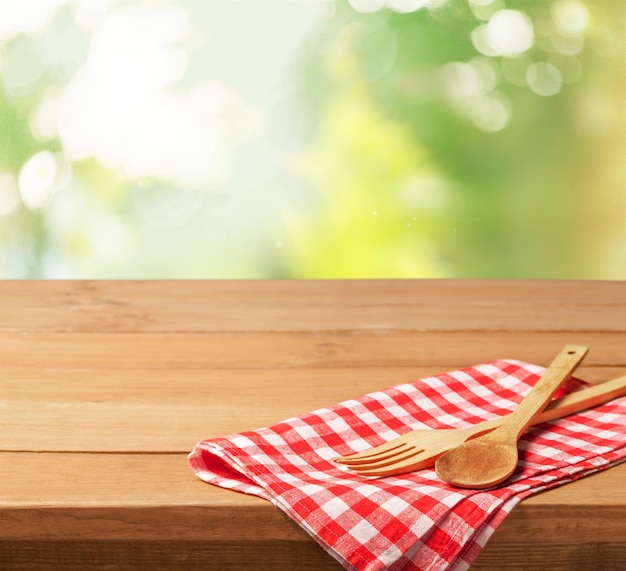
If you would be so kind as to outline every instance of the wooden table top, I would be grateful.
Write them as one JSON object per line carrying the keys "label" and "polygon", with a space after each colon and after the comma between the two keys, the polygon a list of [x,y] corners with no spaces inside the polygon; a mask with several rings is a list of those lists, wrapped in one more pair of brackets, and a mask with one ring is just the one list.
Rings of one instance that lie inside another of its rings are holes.
{"label": "wooden table top", "polygon": [[[197,440],[260,427],[368,392],[451,369],[500,358],[515,358],[547,366],[562,345],[579,342],[591,348],[577,375],[595,383],[626,372],[626,282],[458,280],[355,281],[0,281],[0,566],[3,570],[100,569],[229,569],[338,571],[341,567],[283,514],[266,501],[203,484],[189,469],[186,457]],[[626,568],[626,463],[606,471],[524,500],[498,529],[471,569],[613,570]]]}

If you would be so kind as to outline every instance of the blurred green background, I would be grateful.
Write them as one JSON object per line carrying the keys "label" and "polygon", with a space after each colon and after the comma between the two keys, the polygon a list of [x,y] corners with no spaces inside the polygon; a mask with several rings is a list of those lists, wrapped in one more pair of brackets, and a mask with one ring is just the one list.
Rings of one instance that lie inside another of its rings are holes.
{"label": "blurred green background", "polygon": [[622,0],[123,0],[0,0],[0,278],[253,278],[488,277],[626,279],[626,3]]}

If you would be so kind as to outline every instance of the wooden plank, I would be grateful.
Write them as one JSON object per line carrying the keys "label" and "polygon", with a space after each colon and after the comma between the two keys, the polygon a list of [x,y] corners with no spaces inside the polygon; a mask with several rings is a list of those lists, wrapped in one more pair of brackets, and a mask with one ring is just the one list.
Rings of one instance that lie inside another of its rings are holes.
{"label": "wooden plank", "polygon": [[[152,571],[235,571],[239,570],[272,571],[279,569],[314,571],[341,571],[343,567],[317,546],[312,540],[307,543],[280,540],[271,542],[249,541],[243,543],[204,541],[85,541],[74,540],[61,542],[0,542],[0,557],[5,571],[83,571],[87,568],[91,571],[142,571],[148,569]],[[507,545],[489,546],[482,552],[470,571],[579,571],[584,570],[623,571],[626,563],[626,548],[623,543],[593,542],[543,542],[530,545],[518,541]]]}
{"label": "wooden plank", "polygon": [[[310,541],[308,535],[267,501],[208,485],[196,478],[187,464],[186,455],[110,454],[8,453],[0,453],[0,541],[92,539],[190,540],[213,539],[238,541],[253,540],[271,540]],[[497,531],[498,541],[509,542],[522,536],[528,544],[544,541],[622,541],[626,534],[626,463],[529,498],[516,507]]]}
{"label": "wooden plank", "polygon": [[512,358],[539,363],[548,363],[562,346],[569,343],[588,345],[592,348],[585,360],[586,366],[626,366],[626,332],[545,333],[545,332],[510,331],[477,333],[471,332],[290,332],[193,333],[65,333],[31,332],[16,335],[10,332],[0,332],[0,353],[4,367],[124,369],[179,369],[258,368],[397,367],[439,367],[444,370],[502,358]]}
{"label": "wooden plank", "polygon": [[[189,452],[196,441],[257,428],[387,387],[442,372],[434,367],[411,368],[352,368],[318,369],[199,370],[57,369],[3,369],[0,381],[0,451],[144,452]],[[604,380],[617,375],[617,370],[597,369],[579,377],[588,379],[594,375]]]}
{"label": "wooden plank", "polygon": [[[506,330],[514,323],[516,329],[554,331],[626,330],[626,284],[622,282],[594,282],[595,297],[588,296],[588,282],[437,280],[305,281],[252,281],[114,282],[85,282],[79,281],[0,283],[0,331],[194,332],[255,330],[264,331],[297,331],[358,329],[374,331],[381,330],[437,331],[458,330]],[[585,310],[585,319],[580,319],[580,310]]]}
{"label": "wooden plank", "polygon": [[483,301],[504,303],[534,300],[540,303],[551,301],[566,305],[624,305],[624,281],[577,280],[437,279],[396,280],[374,279],[370,280],[125,280],[46,280],[16,281],[6,280],[0,281],[0,307],[19,306],[35,307],[60,306],[67,308],[96,305],[109,307],[134,303],[149,305],[180,304],[218,301],[233,303],[238,306],[253,304],[276,304],[290,300],[299,305],[306,304],[313,299],[324,305],[341,300],[354,305],[377,305],[382,299],[388,304],[418,303],[424,294],[444,304],[456,301],[455,294],[461,295],[466,302]]}
{"label": "wooden plank", "polygon": [[[255,369],[129,369],[2,367],[0,378],[0,407],[7,407],[14,403],[23,404],[42,402],[51,404],[94,403],[108,403],[154,405],[205,405],[217,398],[232,400],[253,414],[260,408],[290,406],[283,411],[289,416],[336,403],[363,394],[448,371],[437,365],[409,367],[389,366],[376,367],[301,368],[294,371],[288,368]],[[622,367],[587,366],[583,363],[576,373],[577,377],[589,382],[597,383],[626,374]]]}

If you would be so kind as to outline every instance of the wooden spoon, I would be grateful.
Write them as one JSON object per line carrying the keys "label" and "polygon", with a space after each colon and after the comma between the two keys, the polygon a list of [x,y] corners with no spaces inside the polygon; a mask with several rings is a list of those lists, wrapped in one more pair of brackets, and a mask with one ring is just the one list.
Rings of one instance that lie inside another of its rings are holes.
{"label": "wooden spoon", "polygon": [[436,473],[441,480],[458,487],[477,489],[492,487],[507,479],[515,471],[518,461],[517,443],[521,435],[531,424],[535,416],[541,413],[563,382],[571,375],[588,351],[587,347],[575,345],[568,345],[559,353],[541,378],[502,425],[490,433],[468,441],[442,455],[435,464]]}

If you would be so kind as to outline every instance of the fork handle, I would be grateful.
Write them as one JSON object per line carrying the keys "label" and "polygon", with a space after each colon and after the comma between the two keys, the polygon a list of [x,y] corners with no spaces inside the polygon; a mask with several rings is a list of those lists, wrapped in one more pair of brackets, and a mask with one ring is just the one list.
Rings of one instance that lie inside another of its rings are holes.
{"label": "fork handle", "polygon": [[533,421],[533,425],[549,421],[593,407],[626,394],[626,376],[622,376],[615,379],[601,383],[597,385],[577,391],[566,396],[552,401]]}
{"label": "fork handle", "polygon": [[[618,397],[626,395],[626,375],[580,390],[560,398],[552,400],[544,410],[533,419],[531,425],[540,424],[597,406]],[[510,414],[481,422],[480,427],[486,431],[499,427]]]}

